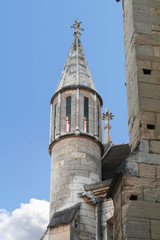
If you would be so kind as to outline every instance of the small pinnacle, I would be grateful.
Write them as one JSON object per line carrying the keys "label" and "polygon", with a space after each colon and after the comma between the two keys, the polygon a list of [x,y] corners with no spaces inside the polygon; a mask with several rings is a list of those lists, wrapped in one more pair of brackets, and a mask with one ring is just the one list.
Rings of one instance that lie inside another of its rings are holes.
{"label": "small pinnacle", "polygon": [[78,17],[75,21],[75,25],[74,23],[73,26],[70,27],[75,29],[74,35],[77,35],[79,38],[81,36],[81,32],[79,31],[84,31],[84,29],[79,27],[81,26],[79,25],[83,22],[78,22]]}

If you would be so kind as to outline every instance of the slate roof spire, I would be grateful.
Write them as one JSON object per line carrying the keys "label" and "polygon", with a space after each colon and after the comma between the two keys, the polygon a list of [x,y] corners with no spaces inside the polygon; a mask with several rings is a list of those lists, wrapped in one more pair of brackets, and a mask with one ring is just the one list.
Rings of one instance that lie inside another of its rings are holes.
{"label": "slate roof spire", "polygon": [[84,29],[80,28],[81,21],[79,23],[77,18],[75,21],[75,24],[71,27],[75,29],[73,42],[70,49],[66,62],[59,81],[56,91],[57,92],[63,88],[65,87],[74,86],[82,86],[90,88],[96,91],[96,90],[88,65],[83,49],[80,39],[80,35],[81,35],[80,31],[84,31]]}

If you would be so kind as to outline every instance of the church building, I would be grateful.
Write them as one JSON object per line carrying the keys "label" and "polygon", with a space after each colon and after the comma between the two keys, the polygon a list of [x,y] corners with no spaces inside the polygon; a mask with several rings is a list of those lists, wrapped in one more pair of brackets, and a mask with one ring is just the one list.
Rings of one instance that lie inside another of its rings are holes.
{"label": "church building", "polygon": [[[46,231],[41,240],[149,240],[160,240],[160,0],[123,0],[124,34],[126,78],[129,136],[129,144],[114,145],[110,138],[110,120],[114,117],[107,108],[105,114],[102,114],[103,101],[96,89],[90,72],[80,39],[82,29],[77,19],[72,27],[75,31],[72,45],[70,50],[55,93],[51,99],[50,134],[49,152],[51,157],[50,213],[49,223]],[[105,139],[104,144],[102,137],[102,118],[105,122]]]}

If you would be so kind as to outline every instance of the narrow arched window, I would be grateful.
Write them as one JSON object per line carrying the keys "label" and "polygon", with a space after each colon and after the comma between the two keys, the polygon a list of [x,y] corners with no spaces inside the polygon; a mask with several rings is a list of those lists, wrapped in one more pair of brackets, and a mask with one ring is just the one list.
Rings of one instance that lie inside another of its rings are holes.
{"label": "narrow arched window", "polygon": [[70,132],[71,130],[71,96],[70,96],[66,98],[66,132]]}
{"label": "narrow arched window", "polygon": [[57,104],[55,104],[54,111],[54,140],[56,136],[56,128],[57,114]]}
{"label": "narrow arched window", "polygon": [[97,106],[97,134],[99,138],[99,106]]}
{"label": "narrow arched window", "polygon": [[84,116],[83,127],[83,131],[87,133],[89,132],[89,104],[88,106],[89,102],[89,101],[87,97],[84,97]]}

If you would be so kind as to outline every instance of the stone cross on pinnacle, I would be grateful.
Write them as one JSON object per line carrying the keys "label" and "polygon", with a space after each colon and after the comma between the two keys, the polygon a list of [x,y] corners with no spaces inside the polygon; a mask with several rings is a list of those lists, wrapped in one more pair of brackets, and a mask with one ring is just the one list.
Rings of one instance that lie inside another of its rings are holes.
{"label": "stone cross on pinnacle", "polygon": [[75,29],[74,35],[77,35],[79,38],[81,36],[81,32],[79,31],[84,31],[84,29],[79,27],[81,26],[79,25],[83,22],[78,22],[78,17],[75,21],[75,25],[74,23],[73,26],[70,27]]}
{"label": "stone cross on pinnacle", "polygon": [[112,120],[114,116],[112,113],[109,113],[109,109],[107,107],[106,112],[107,113],[103,113],[102,118],[103,116],[103,120],[105,120],[105,126],[104,124],[105,134],[105,144],[109,143],[111,141],[110,132],[111,127],[110,122],[110,120]]}

